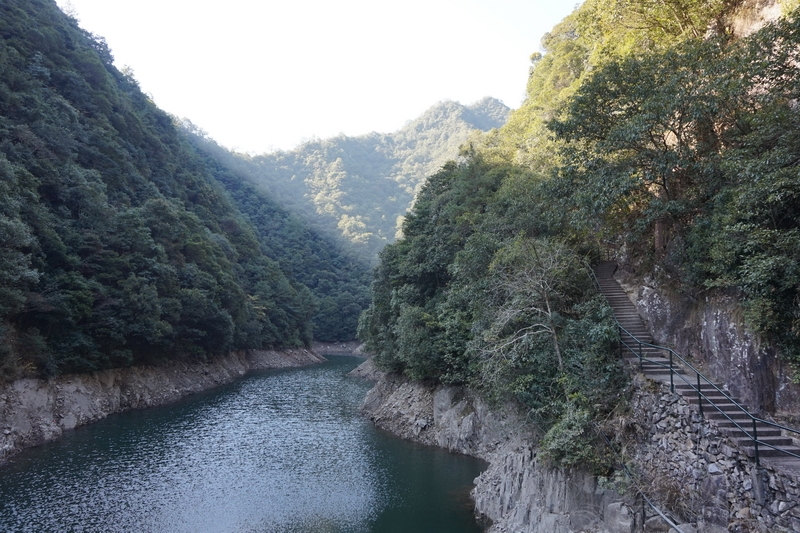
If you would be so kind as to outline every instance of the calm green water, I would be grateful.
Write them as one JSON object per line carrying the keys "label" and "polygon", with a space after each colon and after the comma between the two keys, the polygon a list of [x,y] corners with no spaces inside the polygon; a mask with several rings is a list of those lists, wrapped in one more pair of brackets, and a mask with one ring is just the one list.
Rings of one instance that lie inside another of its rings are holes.
{"label": "calm green water", "polygon": [[57,442],[27,451],[0,468],[0,531],[5,532],[288,533],[457,533],[481,532],[473,518],[468,491],[483,465],[479,461],[402,441],[378,430],[358,414],[358,407],[370,384],[345,376],[360,360],[342,357],[318,367],[256,374],[212,393],[195,396],[176,405],[122,414],[71,432]]}

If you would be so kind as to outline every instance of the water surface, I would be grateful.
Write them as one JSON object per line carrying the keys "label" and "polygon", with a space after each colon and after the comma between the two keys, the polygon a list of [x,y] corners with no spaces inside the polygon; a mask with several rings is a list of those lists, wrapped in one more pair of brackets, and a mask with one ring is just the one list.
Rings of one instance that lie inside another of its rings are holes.
{"label": "water surface", "polygon": [[320,532],[331,533],[477,533],[481,530],[473,519],[468,491],[484,464],[476,460],[403,441],[377,429],[358,413],[358,406],[371,384],[344,375],[361,360],[334,356],[331,362],[315,367],[252,374],[234,384],[168,406],[120,414],[65,434],[61,440],[21,453],[0,469],[0,532],[293,533]]}

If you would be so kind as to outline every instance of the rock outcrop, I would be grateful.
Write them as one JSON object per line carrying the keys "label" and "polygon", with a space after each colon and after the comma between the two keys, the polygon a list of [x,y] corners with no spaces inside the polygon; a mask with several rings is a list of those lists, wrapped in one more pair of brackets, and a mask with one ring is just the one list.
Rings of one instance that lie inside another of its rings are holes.
{"label": "rock outcrop", "polygon": [[324,358],[309,350],[298,349],[281,351],[253,351],[246,353],[235,353],[204,363],[174,363],[159,367],[135,367],[100,371],[89,374],[65,375],[50,379],[20,379],[0,387],[0,462],[24,448],[33,446],[58,438],[64,431],[96,421],[118,412],[167,404],[188,395],[228,383],[252,370],[301,366],[323,362]]}
{"label": "rock outcrop", "polygon": [[316,353],[324,356],[331,355],[342,355],[365,356],[361,351],[362,342],[357,341],[345,341],[341,342],[314,342],[312,345],[312,350]]}
{"label": "rock outcrop", "polygon": [[727,386],[731,393],[749,407],[760,413],[770,413],[794,423],[800,412],[800,386],[792,382],[790,369],[773,347],[761,342],[757,337],[746,330],[737,301],[729,296],[720,295],[697,299],[671,291],[652,277],[640,279],[620,269],[615,276],[628,293],[657,344],[671,347],[683,355],[691,357],[708,377]]}
{"label": "rock outcrop", "polygon": [[[368,393],[362,408],[377,425],[406,439],[485,459],[489,466],[476,480],[472,494],[477,514],[492,521],[490,532],[541,533],[601,532],[618,533],[680,531],[684,533],[761,532],[800,532],[800,472],[790,470],[777,459],[762,459],[761,467],[737,448],[713,420],[706,420],[682,396],[669,392],[670,387],[636,376],[630,402],[631,412],[618,420],[624,456],[636,479],[621,474],[612,480],[600,479],[582,471],[548,467],[539,457],[533,431],[522,414],[510,406],[494,409],[464,388],[428,385],[377,372],[369,361],[353,374],[377,379],[376,386]],[[674,530],[636,494],[635,486],[641,488],[650,499],[680,528]]]}
{"label": "rock outcrop", "polygon": [[490,532],[551,533],[588,532],[633,533],[635,522],[630,503],[616,492],[602,488],[597,478],[579,471],[549,468],[538,457],[532,430],[522,415],[511,406],[498,409],[491,408],[483,401],[461,387],[432,386],[407,380],[396,376],[380,375],[375,387],[368,393],[362,408],[378,426],[410,440],[481,458],[490,464],[478,478],[472,494],[477,514],[493,522]]}

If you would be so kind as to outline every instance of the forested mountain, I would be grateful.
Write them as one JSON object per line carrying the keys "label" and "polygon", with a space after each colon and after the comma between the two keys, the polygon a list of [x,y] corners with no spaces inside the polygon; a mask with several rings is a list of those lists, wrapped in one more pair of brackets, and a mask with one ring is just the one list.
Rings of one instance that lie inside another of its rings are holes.
{"label": "forested mountain", "polygon": [[248,165],[242,165],[237,156],[219,145],[191,125],[184,122],[182,128],[193,145],[197,147],[217,180],[225,189],[233,203],[257,234],[263,253],[278,264],[287,276],[309,288],[316,301],[317,311],[312,320],[314,340],[323,341],[353,340],[360,314],[369,305],[370,265],[353,246],[330,228],[312,224],[304,217],[280,205],[264,190],[253,184],[255,180]]}
{"label": "forested mountain", "polygon": [[617,341],[609,310],[594,290],[586,266],[610,247],[640,272],[659,277],[673,290],[697,299],[722,292],[739,299],[744,326],[778,347],[789,365],[800,365],[800,115],[796,104],[800,93],[800,20],[797,11],[747,37],[734,33],[740,19],[758,20],[751,3],[739,1],[660,1],[587,0],[543,38],[544,55],[534,53],[526,102],[510,116],[508,124],[473,143],[473,151],[463,162],[450,164],[427,181],[403,226],[403,238],[382,250],[375,276],[372,304],[360,322],[360,333],[381,366],[415,378],[470,384],[491,398],[513,399],[525,406],[542,434],[542,452],[560,464],[608,468],[596,443],[599,428],[620,399],[625,385],[612,348]]}
{"label": "forested mountain", "polygon": [[[238,178],[234,171],[195,149],[181,129],[143,94],[130,74],[117,70],[104,40],[81,29],[75,20],[62,13],[52,0],[4,0],[0,5],[0,273],[0,369],[9,377],[21,370],[50,374],[180,358],[202,358],[231,350],[308,344],[314,331],[312,320],[320,306],[325,312],[315,322],[318,337],[336,339],[350,337],[363,300],[365,266],[348,256],[336,243],[316,233]],[[337,288],[345,277],[353,282],[341,292]],[[236,204],[250,205],[243,215]]]}
{"label": "forested mountain", "polygon": [[[282,151],[250,158],[243,156],[225,159],[229,165],[249,174],[257,187],[270,193],[283,204],[312,219],[316,219],[320,228],[336,228],[336,232],[354,244],[364,258],[372,260],[383,245],[394,240],[402,219],[426,177],[437,171],[444,163],[459,156],[459,148],[476,130],[487,131],[505,124],[509,109],[495,98],[485,98],[469,107],[450,101],[437,104],[396,132],[388,134],[373,133],[357,137],[340,136],[329,139],[309,142],[291,151]],[[206,150],[225,158],[218,147],[207,146]]]}

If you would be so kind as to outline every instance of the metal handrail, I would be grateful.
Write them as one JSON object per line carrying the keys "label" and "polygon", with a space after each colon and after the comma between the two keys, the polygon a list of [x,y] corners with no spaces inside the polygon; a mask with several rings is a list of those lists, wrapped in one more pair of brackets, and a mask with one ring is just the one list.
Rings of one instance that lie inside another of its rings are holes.
{"label": "metal handrail", "polygon": [[[674,379],[676,375],[697,393],[700,414],[705,417],[703,410],[703,400],[705,400],[743,433],[753,444],[754,453],[756,464],[760,465],[759,446],[766,446],[790,456],[800,459],[800,455],[781,447],[764,441],[758,438],[757,429],[757,424],[761,423],[777,429],[795,434],[800,438],[800,431],[755,416],[727,393],[702,374],[679,354],[670,348],[644,342],[625,329],[614,316],[614,320],[620,332],[624,332],[637,343],[638,352],[626,343],[620,334],[621,345],[628,349],[631,353],[639,359],[640,370],[644,361],[669,370],[670,380],[670,389],[674,394]],[[702,392],[701,378],[709,386],[720,393],[743,413],[749,417],[752,423],[752,433],[744,428]],[[669,365],[644,357],[641,349],[645,346],[669,352]],[[695,372],[697,379],[696,387],[680,373],[676,371],[675,358],[691,371]],[[598,291],[602,294],[602,289],[593,269],[590,266],[589,271]]]}
{"label": "metal handrail", "polygon": [[628,479],[634,482],[634,487],[637,492],[642,498],[642,511],[643,515],[642,526],[642,530],[644,527],[644,511],[644,503],[646,503],[673,529],[678,533],[684,533],[682,529],[668,516],[658,508],[654,502],[645,494],[639,486],[640,483],[627,466],[620,456],[619,452],[616,450],[604,432],[595,424],[595,431],[605,440],[606,444],[614,455]]}

